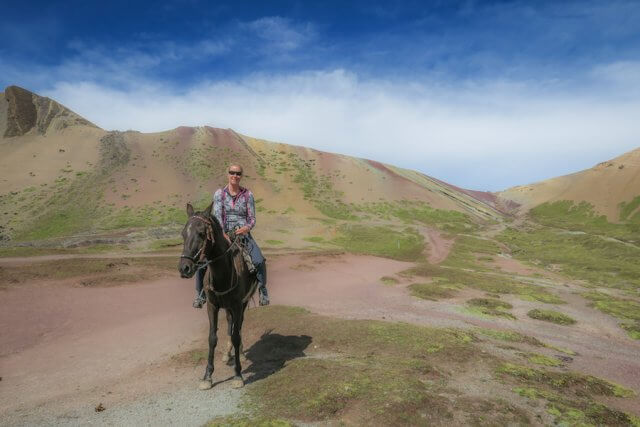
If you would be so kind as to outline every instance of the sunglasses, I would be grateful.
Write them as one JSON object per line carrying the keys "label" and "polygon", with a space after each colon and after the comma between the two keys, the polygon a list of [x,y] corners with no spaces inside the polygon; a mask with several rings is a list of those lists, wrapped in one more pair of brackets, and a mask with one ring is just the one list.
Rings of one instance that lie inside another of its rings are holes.
{"label": "sunglasses", "polygon": [[242,172],[240,171],[228,171],[229,175],[242,176]]}

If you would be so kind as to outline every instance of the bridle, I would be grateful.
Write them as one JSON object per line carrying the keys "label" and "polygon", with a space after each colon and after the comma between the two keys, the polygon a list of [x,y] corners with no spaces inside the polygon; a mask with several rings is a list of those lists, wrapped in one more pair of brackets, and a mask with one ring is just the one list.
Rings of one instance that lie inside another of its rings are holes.
{"label": "bridle", "polygon": [[[223,253],[212,259],[207,259],[205,251],[208,242],[214,243],[215,241],[213,237],[213,225],[210,219],[199,215],[193,215],[190,220],[196,219],[201,221],[205,224],[206,230],[206,236],[201,246],[198,250],[195,255],[191,256],[183,254],[179,257],[182,259],[187,259],[193,262],[198,270],[204,269],[210,264],[224,257],[233,247],[237,245],[238,237],[240,236],[234,236],[233,240],[227,249]],[[237,287],[238,281],[236,277],[235,283],[231,288],[225,291],[219,292],[213,289],[213,285],[211,282],[211,291],[217,296],[222,296],[232,291]],[[236,269],[232,269],[233,272]]]}
{"label": "bridle", "polygon": [[208,261],[205,261],[206,257],[204,250],[208,242],[214,243],[213,232],[213,226],[210,219],[204,217],[199,215],[195,215],[190,218],[190,220],[197,219],[201,221],[205,224],[206,232],[206,236],[196,254],[192,256],[186,255],[183,253],[180,258],[183,259],[187,259],[193,262],[199,270],[207,266],[212,260]]}

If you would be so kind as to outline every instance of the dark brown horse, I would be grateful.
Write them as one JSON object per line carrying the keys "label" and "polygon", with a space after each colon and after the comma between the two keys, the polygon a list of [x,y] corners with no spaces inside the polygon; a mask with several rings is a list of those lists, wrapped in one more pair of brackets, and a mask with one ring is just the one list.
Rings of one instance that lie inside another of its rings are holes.
{"label": "dark brown horse", "polygon": [[241,351],[241,331],[248,300],[255,291],[257,282],[255,276],[249,273],[235,240],[231,243],[224,236],[222,227],[216,218],[211,216],[211,203],[203,212],[195,212],[191,204],[187,204],[188,219],[182,232],[184,244],[179,266],[181,277],[190,278],[201,268],[207,268],[204,280],[204,287],[206,291],[207,309],[210,324],[208,361],[204,376],[199,388],[203,390],[212,388],[212,375],[214,370],[213,359],[217,341],[218,314],[221,307],[226,310],[229,327],[228,331],[234,349],[235,375],[232,385],[237,388],[244,386],[240,359]]}

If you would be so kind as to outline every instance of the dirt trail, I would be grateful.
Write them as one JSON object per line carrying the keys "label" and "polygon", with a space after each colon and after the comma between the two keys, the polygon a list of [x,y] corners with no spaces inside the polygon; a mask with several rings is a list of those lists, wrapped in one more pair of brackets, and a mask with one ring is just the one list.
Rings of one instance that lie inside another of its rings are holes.
{"label": "dirt trail", "polygon": [[428,238],[428,253],[427,260],[432,264],[438,264],[446,259],[450,252],[454,243],[454,239],[448,239],[444,237],[442,232],[432,228],[422,227],[419,231]]}
{"label": "dirt trail", "polygon": [[[0,377],[0,425],[54,424],[202,424],[213,417],[234,412],[241,392],[231,390],[227,383],[218,384],[212,392],[198,393],[194,390],[202,367],[188,369],[174,364],[173,355],[206,345],[206,313],[191,308],[193,293],[191,281],[168,277],[158,280],[128,285],[96,288],[74,287],[64,283],[41,283],[8,289],[0,293]],[[408,282],[389,287],[380,283],[380,277],[392,275],[411,266],[407,263],[365,256],[347,255],[284,255],[270,258],[270,291],[274,303],[305,307],[317,313],[348,318],[380,319],[436,326],[506,328],[532,335],[545,342],[578,352],[569,368],[603,377],[640,391],[640,344],[629,339],[612,318],[590,308],[568,288],[556,283],[560,296],[572,303],[562,309],[580,322],[572,328],[531,320],[524,313],[536,304],[513,298],[504,298],[513,304],[518,321],[475,317],[460,309],[461,304],[476,291],[466,289],[457,298],[436,302],[420,300],[409,295],[405,287]],[[226,379],[232,374],[229,367],[219,367],[213,378],[218,382]],[[627,410],[640,414],[640,398],[623,401]],[[103,402],[108,411],[95,413],[94,406]],[[248,315],[247,328],[256,328]]]}

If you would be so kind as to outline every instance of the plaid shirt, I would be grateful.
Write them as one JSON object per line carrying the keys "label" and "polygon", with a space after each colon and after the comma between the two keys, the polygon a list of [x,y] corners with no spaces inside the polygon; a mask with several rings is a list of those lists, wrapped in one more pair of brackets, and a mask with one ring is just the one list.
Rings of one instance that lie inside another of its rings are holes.
{"label": "plaid shirt", "polygon": [[224,188],[219,189],[214,193],[213,200],[213,214],[223,226],[226,233],[237,227],[241,227],[246,225],[252,230],[256,222],[254,197],[251,191],[241,186],[238,193],[234,196],[231,195],[226,185]]}

